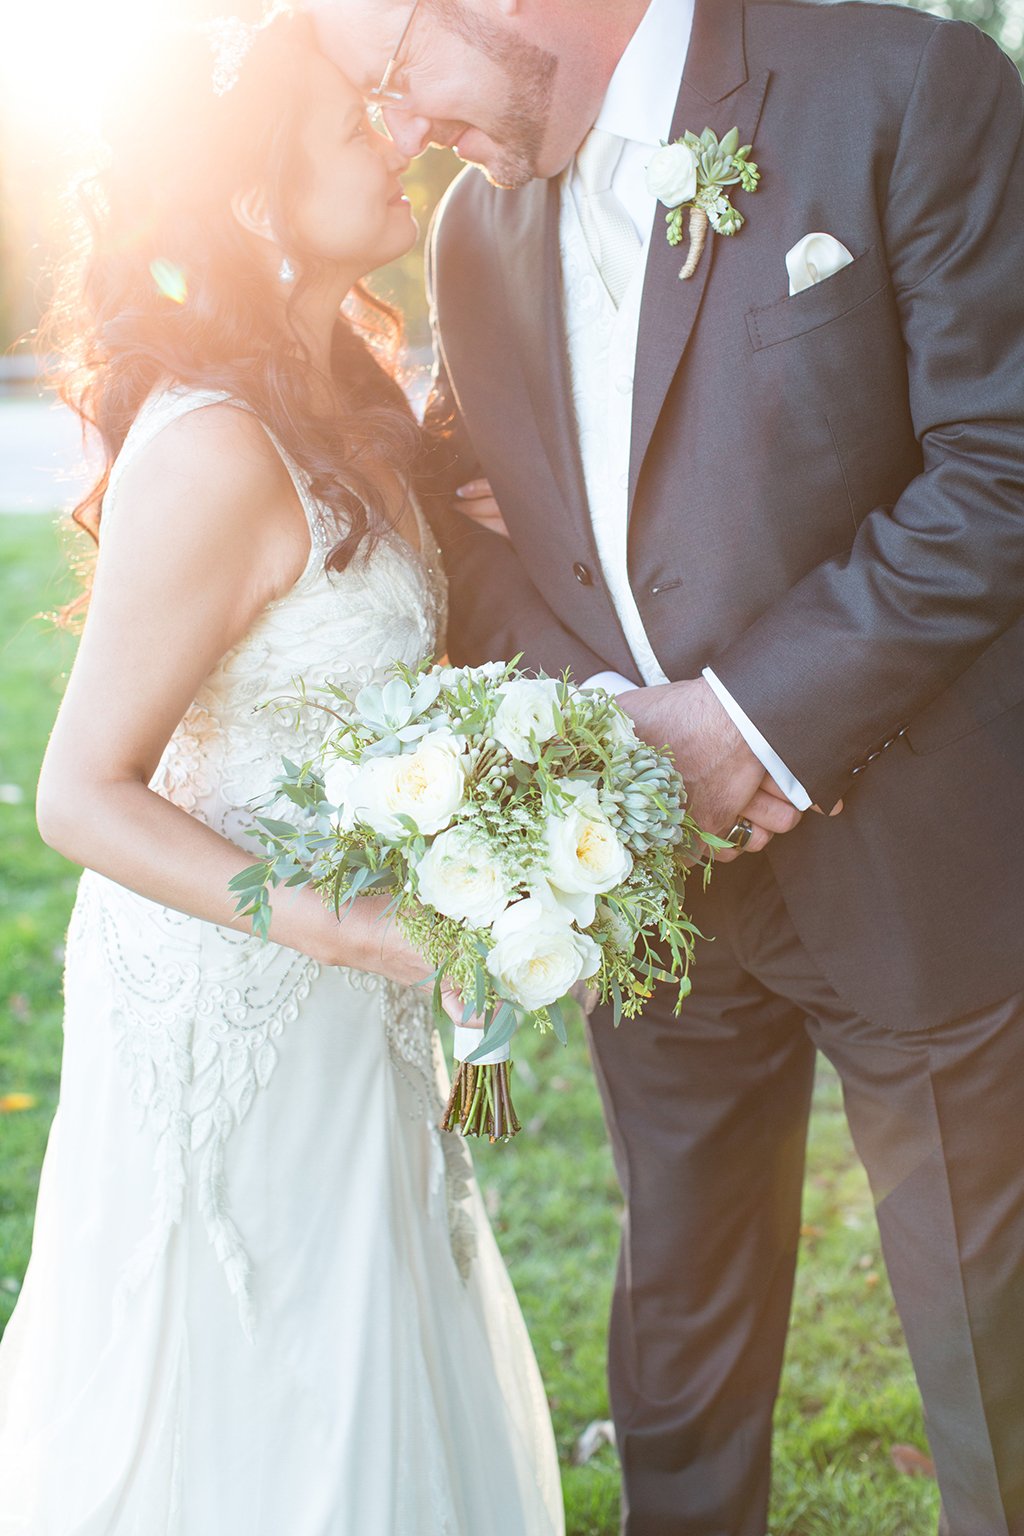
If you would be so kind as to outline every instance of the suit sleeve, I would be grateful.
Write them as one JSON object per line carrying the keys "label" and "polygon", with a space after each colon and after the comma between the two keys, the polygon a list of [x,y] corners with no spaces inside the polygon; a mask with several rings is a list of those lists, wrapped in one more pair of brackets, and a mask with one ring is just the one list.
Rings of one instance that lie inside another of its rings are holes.
{"label": "suit sleeve", "polygon": [[530,578],[512,542],[474,523],[453,504],[454,489],[473,478],[487,476],[486,455],[479,456],[467,433],[445,359],[444,338],[436,304],[434,274],[443,204],[427,241],[427,285],[434,353],[432,385],[424,417],[428,446],[418,487],[441,550],[449,581],[450,605],[448,652],[454,664],[477,664],[490,659],[508,660],[521,653],[523,667],[557,676],[569,666],[577,683],[605,669],[607,663],[559,620]]}
{"label": "suit sleeve", "polygon": [[923,51],[899,135],[885,207],[886,250],[906,348],[910,407],[924,467],[892,508],[878,508],[865,518],[848,553],[813,570],[712,662],[718,677],[819,804],[831,805],[848,785],[853,766],[953,682],[1024,610],[1024,242],[1024,105],[1018,72],[986,36],[966,23],[939,23]]}

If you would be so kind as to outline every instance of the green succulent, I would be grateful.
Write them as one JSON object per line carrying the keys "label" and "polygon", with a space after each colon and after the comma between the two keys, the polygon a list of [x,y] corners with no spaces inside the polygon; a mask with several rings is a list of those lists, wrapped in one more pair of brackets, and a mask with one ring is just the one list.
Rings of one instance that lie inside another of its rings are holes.
{"label": "green succulent", "polygon": [[660,754],[642,744],[635,748],[622,747],[615,753],[612,766],[613,781],[627,786],[606,796],[605,812],[633,853],[644,854],[659,845],[674,845],[682,841],[685,810],[685,794],[682,779]]}

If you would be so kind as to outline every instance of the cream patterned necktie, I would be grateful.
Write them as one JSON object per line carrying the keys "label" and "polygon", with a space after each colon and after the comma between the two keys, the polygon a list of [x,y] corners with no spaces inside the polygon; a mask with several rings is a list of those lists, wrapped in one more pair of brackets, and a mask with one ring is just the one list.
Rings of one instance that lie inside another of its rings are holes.
{"label": "cream patterned necktie", "polygon": [[587,242],[606,287],[616,307],[620,304],[634,270],[641,246],[635,227],[624,206],[611,189],[611,180],[625,141],[620,137],[595,128],[590,132],[577,153],[576,164],[582,196],[580,200],[580,216]]}

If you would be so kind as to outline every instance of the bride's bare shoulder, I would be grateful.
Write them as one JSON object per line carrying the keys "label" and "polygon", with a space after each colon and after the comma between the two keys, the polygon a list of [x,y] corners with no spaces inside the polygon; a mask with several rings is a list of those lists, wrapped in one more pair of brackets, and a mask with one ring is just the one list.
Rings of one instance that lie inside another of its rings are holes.
{"label": "bride's bare shoulder", "polygon": [[291,477],[275,446],[253,412],[227,400],[200,405],[176,416],[129,454],[117,484],[117,503],[144,499],[147,505],[172,501],[180,508],[183,497],[208,507],[218,505],[228,514],[234,508],[249,507],[252,513],[278,501],[292,489]]}
{"label": "bride's bare shoulder", "polygon": [[188,553],[199,563],[229,558],[234,568],[262,566],[266,574],[259,586],[274,595],[287,588],[302,570],[309,551],[309,527],[288,469],[254,413],[228,401],[216,401],[181,413],[136,447],[129,446],[109,510],[105,504],[100,531],[101,552],[105,542],[162,559],[172,544],[178,561]]}

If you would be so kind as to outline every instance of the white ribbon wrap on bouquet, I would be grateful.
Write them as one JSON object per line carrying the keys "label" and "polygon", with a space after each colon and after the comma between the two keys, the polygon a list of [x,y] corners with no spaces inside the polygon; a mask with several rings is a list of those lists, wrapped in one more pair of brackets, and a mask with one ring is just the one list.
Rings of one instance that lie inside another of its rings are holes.
{"label": "white ribbon wrap on bouquet", "polygon": [[[454,1029],[454,1056],[456,1061],[463,1062],[480,1046],[484,1033],[482,1029],[456,1025]],[[474,1062],[474,1066],[496,1064],[509,1060],[511,1055],[510,1042],[506,1043]]]}

